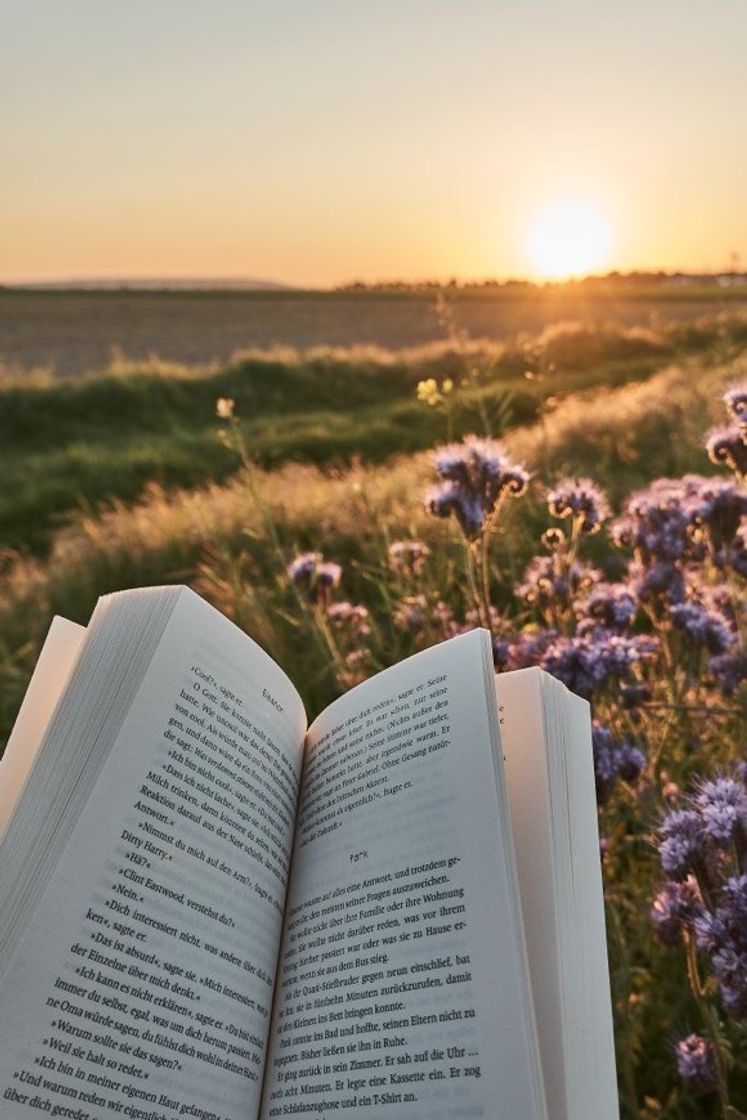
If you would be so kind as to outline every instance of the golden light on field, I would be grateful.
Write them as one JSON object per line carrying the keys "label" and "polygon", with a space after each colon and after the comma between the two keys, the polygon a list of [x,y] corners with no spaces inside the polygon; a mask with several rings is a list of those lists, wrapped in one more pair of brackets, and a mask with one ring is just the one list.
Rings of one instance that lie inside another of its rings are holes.
{"label": "golden light on field", "polygon": [[593,204],[580,200],[569,200],[552,204],[538,215],[530,231],[529,248],[533,264],[538,274],[550,279],[564,279],[588,273],[603,267],[607,264],[611,240],[611,228],[604,216]]}

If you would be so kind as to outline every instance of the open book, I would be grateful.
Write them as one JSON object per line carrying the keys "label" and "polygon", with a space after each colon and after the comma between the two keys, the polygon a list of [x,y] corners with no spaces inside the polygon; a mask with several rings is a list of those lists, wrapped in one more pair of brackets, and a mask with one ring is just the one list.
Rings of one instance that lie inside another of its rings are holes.
{"label": "open book", "polygon": [[41,1113],[69,1120],[122,1116],[128,1120],[262,1120],[291,1116],[449,1120],[609,1120],[618,1115],[588,706],[538,669],[494,677],[488,633],[478,630],[431,648],[377,675],[334,702],[310,726],[294,686],[266,653],[187,588],[167,587],[117,593],[100,600],[87,629],[55,620],[0,769],[0,1114],[4,1120],[30,1120]]}

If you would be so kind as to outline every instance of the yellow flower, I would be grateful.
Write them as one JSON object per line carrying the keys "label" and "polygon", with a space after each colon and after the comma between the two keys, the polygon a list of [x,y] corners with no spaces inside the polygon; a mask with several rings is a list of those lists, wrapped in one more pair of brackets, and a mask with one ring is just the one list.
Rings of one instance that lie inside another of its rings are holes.
{"label": "yellow flower", "polygon": [[432,406],[439,404],[442,398],[435,379],[431,378],[419,382],[417,386],[417,399],[422,402]]}
{"label": "yellow flower", "polygon": [[442,387],[441,387],[443,395],[447,395],[453,391],[454,387],[454,381],[450,378],[446,378],[442,383]]}
{"label": "yellow flower", "polygon": [[235,400],[231,398],[222,397],[217,399],[216,404],[216,413],[219,419],[228,420],[233,419],[235,412]]}

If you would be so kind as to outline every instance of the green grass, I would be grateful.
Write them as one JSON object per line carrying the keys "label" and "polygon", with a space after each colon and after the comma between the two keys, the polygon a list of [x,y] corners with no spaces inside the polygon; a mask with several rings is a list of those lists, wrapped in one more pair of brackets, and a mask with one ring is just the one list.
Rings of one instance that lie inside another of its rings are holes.
{"label": "green grass", "polygon": [[[267,535],[267,526],[241,473],[199,485],[154,486],[147,458],[137,458],[137,441],[123,441],[121,454],[132,472],[130,484],[149,477],[135,502],[110,497],[100,510],[90,500],[68,527],[49,531],[45,553],[0,557],[0,733],[8,728],[50,618],[55,612],[85,622],[99,595],[125,587],[189,581],[248,630],[293,674],[313,711],[330,697],[318,691],[308,650],[281,621],[291,607],[281,576],[282,566]],[[606,487],[617,509],[625,493],[657,476],[715,472],[702,450],[702,431],[722,418],[719,398],[725,384],[744,378],[744,363],[737,358],[718,365],[702,355],[641,380],[610,387],[609,381],[567,396],[541,423],[529,422],[505,434],[508,451],[531,468],[537,478],[518,518],[511,518],[502,540],[501,585],[515,585],[547,522],[541,484],[569,471],[593,476]],[[434,479],[428,453],[418,452],[341,469],[290,462],[255,473],[255,486],[287,554],[312,547],[345,564],[345,595],[368,602],[381,572],[387,539],[420,536],[431,544],[443,587],[452,583],[455,558],[448,526],[428,516],[422,505],[423,488]],[[386,418],[363,409],[358,417],[365,432],[395,438],[395,418],[402,424],[397,450],[429,433],[411,431],[409,421],[441,425],[432,444],[442,436],[444,419],[412,402],[392,405]],[[321,432],[314,434],[312,418],[292,414],[277,423],[276,435],[297,453],[304,424],[306,439],[359,440],[340,413],[329,410]],[[161,434],[163,452],[177,477],[195,469],[192,449]],[[270,446],[275,437],[267,418],[264,432]],[[102,475],[97,481],[105,494],[110,484]],[[86,471],[96,476],[95,465],[86,464]],[[405,652],[391,645],[391,657]],[[28,502],[36,500],[31,482]]]}
{"label": "green grass", "polygon": [[[294,461],[341,469],[357,459],[370,464],[423,449],[444,438],[447,430],[443,414],[416,401],[416,384],[423,376],[452,377],[459,383],[470,370],[476,375],[454,395],[451,430],[455,437],[484,427],[483,416],[499,417],[502,429],[535,420],[544,400],[600,385],[612,387],[645,377],[676,357],[696,353],[715,361],[741,343],[745,324],[736,320],[728,326],[676,327],[657,333],[570,326],[553,329],[531,344],[509,347],[486,343],[459,348],[447,342],[400,353],[358,350],[285,358],[253,357],[219,372],[208,373],[153,364],[142,368],[122,362],[106,373],[84,379],[25,383],[17,378],[0,387],[0,468],[4,483],[0,497],[0,547],[44,552],[55,529],[81,511],[91,513],[101,501],[135,499],[150,483],[171,487],[192,487],[213,479],[223,480],[237,468],[236,456],[221,443],[214,403],[219,396],[235,398],[252,457],[262,466],[273,467]],[[529,382],[524,375],[528,367],[541,376]]]}

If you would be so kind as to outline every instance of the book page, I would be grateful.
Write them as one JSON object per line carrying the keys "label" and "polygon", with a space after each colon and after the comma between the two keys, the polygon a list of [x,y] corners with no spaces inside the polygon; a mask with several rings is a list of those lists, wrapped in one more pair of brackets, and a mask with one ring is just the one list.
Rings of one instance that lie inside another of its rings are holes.
{"label": "book page", "polygon": [[490,647],[485,632],[473,632],[418,655],[363,684],[333,704],[313,725],[307,737],[307,752],[261,1120],[297,1115],[444,1119],[458,1117],[539,1120],[545,1116],[501,767]]}
{"label": "book page", "polygon": [[0,764],[0,835],[1,839],[32,764],[50,718],[69,676],[85,635],[85,628],[56,615],[52,622]]}
{"label": "book page", "polygon": [[0,990],[0,1091],[3,1120],[26,1120],[41,1113],[70,1120],[91,1120],[119,1114],[131,1120],[244,1120],[257,1114],[300,776],[305,717],[298,695],[272,660],[213,609],[186,590],[179,597],[147,673],[20,946],[4,965]]}

